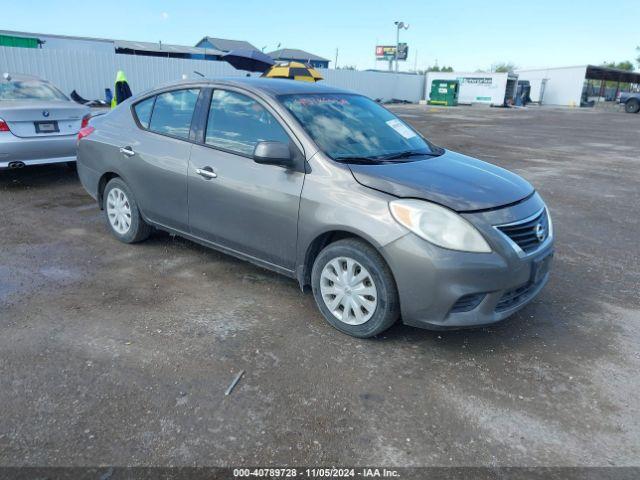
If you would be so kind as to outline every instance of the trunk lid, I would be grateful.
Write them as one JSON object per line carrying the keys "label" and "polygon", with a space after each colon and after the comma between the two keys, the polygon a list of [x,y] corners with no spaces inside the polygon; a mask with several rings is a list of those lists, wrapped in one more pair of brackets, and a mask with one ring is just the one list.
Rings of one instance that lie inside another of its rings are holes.
{"label": "trunk lid", "polygon": [[[35,137],[69,135],[76,135],[81,127],[82,118],[90,113],[90,108],[72,102],[56,101],[0,101],[0,118],[4,120],[13,134],[19,137]],[[47,131],[45,127],[40,133],[36,129],[36,122],[55,123],[58,131]]]}
{"label": "trunk lid", "polygon": [[440,204],[458,212],[464,212],[497,208],[523,200],[534,192],[534,188],[523,178],[502,168],[468,156],[449,151],[440,156],[411,162],[373,165],[348,164],[357,182],[365,186],[400,197],[422,199]]}

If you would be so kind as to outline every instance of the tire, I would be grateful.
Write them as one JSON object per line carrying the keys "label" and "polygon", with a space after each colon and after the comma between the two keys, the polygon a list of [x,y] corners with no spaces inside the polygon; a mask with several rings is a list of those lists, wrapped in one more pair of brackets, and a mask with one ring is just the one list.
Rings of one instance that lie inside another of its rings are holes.
{"label": "tire", "polygon": [[133,243],[140,242],[147,239],[151,233],[152,227],[145,222],[141,215],[134,196],[126,183],[119,178],[114,178],[107,183],[104,190],[103,197],[103,209],[106,222],[112,234],[119,240],[124,243]]}
{"label": "tire", "polygon": [[[377,335],[391,327],[398,319],[400,310],[396,284],[391,272],[383,257],[370,245],[358,239],[345,239],[330,244],[322,250],[314,261],[311,278],[313,294],[317,305],[326,320],[337,329],[346,334],[360,338],[367,338]],[[345,292],[339,300],[340,292]],[[368,279],[360,280],[368,275]]]}
{"label": "tire", "polygon": [[628,100],[625,104],[625,111],[628,113],[638,113],[640,110],[640,101],[635,99],[630,99],[632,100]]}

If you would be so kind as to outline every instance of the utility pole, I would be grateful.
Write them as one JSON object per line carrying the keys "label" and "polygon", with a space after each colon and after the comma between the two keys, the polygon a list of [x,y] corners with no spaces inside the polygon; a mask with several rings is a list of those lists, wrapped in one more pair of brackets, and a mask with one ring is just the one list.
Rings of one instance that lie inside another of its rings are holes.
{"label": "utility pole", "polygon": [[395,71],[397,74],[399,67],[398,59],[399,43],[399,37],[400,27],[398,24],[397,30],[396,41],[395,60]]}
{"label": "utility pole", "polygon": [[336,49],[335,56],[334,69],[338,69],[338,56],[339,50],[337,46]]}

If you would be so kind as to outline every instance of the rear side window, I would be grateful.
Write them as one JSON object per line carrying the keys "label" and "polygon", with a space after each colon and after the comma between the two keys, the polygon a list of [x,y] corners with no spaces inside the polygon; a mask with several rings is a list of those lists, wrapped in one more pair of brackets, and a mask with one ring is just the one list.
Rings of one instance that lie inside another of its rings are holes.
{"label": "rear side window", "polygon": [[260,103],[245,95],[229,91],[215,90],[212,96],[206,132],[205,142],[210,145],[244,155],[251,156],[257,143],[261,141],[278,141],[288,144],[290,140],[283,128],[273,116]]}
{"label": "rear side window", "polygon": [[145,128],[149,128],[149,124],[151,116],[153,105],[156,97],[155,96],[137,103],[134,107],[135,113],[140,124]]}
{"label": "rear side window", "polygon": [[192,119],[195,107],[199,93],[199,89],[187,89],[167,92],[157,96],[153,109],[149,126],[150,130],[158,133],[165,134],[182,138],[188,138]]}

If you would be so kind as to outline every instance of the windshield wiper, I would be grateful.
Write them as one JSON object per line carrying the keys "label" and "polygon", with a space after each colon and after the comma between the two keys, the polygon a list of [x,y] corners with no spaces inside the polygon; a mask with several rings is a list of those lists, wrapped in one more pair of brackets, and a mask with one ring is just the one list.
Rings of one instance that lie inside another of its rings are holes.
{"label": "windshield wiper", "polygon": [[412,157],[436,157],[442,155],[443,152],[439,151],[426,152],[422,152],[414,150],[409,150],[385,155],[375,156],[349,156],[347,155],[334,157],[334,160],[342,163],[363,164],[375,164],[398,163],[405,163],[411,160],[402,160]]}
{"label": "windshield wiper", "polygon": [[423,152],[412,150],[405,151],[399,152],[381,157],[384,160],[393,160],[412,157],[417,156],[436,157],[441,155],[441,153],[433,152]]}
{"label": "windshield wiper", "polygon": [[355,156],[341,156],[337,157],[333,157],[335,161],[342,163],[363,164],[363,165],[370,164],[374,164],[389,163],[386,158],[377,157]]}

